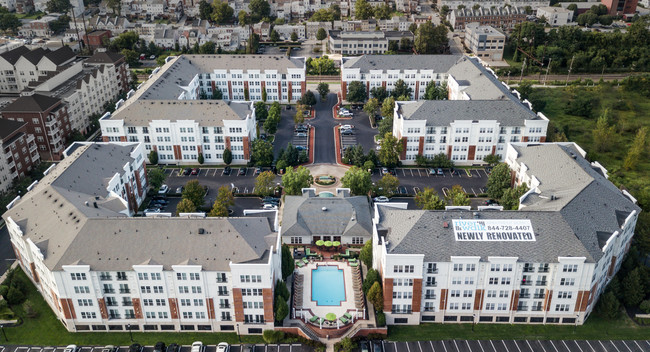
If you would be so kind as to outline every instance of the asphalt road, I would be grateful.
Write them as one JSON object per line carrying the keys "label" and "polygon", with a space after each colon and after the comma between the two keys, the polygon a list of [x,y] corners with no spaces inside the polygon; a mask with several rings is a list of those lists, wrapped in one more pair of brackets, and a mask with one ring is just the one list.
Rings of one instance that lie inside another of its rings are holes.
{"label": "asphalt road", "polygon": [[[444,196],[445,192],[456,184],[462,186],[466,193],[475,196],[485,192],[485,188],[488,180],[487,173],[482,169],[471,169],[470,172],[473,177],[469,177],[464,169],[459,169],[459,175],[452,175],[448,170],[444,170],[442,175],[429,175],[427,168],[397,168],[396,174],[401,186],[405,187],[407,194],[413,195],[418,191],[422,191],[426,187],[431,187],[435,189],[441,197]],[[379,169],[374,169],[372,177],[373,184],[377,182],[383,177]]]}
{"label": "asphalt road", "polygon": [[10,267],[15,259],[15,254],[12,247],[8,231],[4,223],[0,231],[0,277]]}
{"label": "asphalt road", "polygon": [[441,341],[383,342],[383,352],[505,352],[617,352],[639,352],[650,351],[650,341],[644,340],[637,341],[629,340],[589,340],[508,340],[445,340]]}

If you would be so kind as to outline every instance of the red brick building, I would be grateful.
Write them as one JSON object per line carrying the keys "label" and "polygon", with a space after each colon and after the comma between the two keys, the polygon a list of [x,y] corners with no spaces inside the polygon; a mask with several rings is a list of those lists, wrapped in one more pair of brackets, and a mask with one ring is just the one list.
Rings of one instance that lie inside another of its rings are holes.
{"label": "red brick building", "polygon": [[4,108],[1,112],[3,118],[14,121],[22,122],[26,123],[26,127],[27,133],[32,134],[35,138],[41,158],[47,160],[60,160],[66,144],[65,144],[72,130],[70,124],[67,108],[60,99],[38,94],[28,96],[22,96]]}
{"label": "red brick building", "polygon": [[11,185],[14,180],[22,178],[32,169],[33,165],[39,162],[40,158],[34,136],[27,133],[27,123],[23,122],[0,119],[0,142],[2,145],[3,152],[0,156],[0,192],[4,191]]}
{"label": "red brick building", "polygon": [[84,35],[82,40],[86,46],[92,49],[100,48],[104,46],[104,37],[107,40],[111,38],[111,32],[108,30],[95,30]]}
{"label": "red brick building", "polygon": [[615,15],[634,14],[636,11],[638,0],[601,0],[601,3],[606,6],[610,15]]}

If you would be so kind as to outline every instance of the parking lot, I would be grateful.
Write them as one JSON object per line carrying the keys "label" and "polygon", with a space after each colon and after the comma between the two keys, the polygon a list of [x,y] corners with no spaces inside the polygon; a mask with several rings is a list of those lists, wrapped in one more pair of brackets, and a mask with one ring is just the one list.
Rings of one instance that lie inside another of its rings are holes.
{"label": "parking lot", "polygon": [[[462,186],[466,193],[475,196],[485,193],[488,176],[484,169],[469,169],[470,177],[464,169],[457,169],[458,173],[453,175],[448,168],[444,170],[442,175],[430,175],[427,168],[398,168],[394,170],[400,183],[400,187],[404,187],[407,195],[413,195],[419,191],[421,191],[426,187],[433,187],[442,197],[453,185],[458,185]],[[374,183],[378,182],[383,176],[380,169],[374,169],[372,179]]]}
{"label": "parking lot", "polygon": [[560,341],[542,340],[485,340],[481,341],[471,340],[447,340],[443,341],[383,342],[384,352],[498,352],[635,352],[650,351],[650,342],[646,340],[637,341],[603,340],[596,341],[578,340],[564,340]]}
{"label": "parking lot", "polygon": [[[274,344],[270,345],[253,345],[253,352],[309,352],[313,350],[310,347],[299,344]],[[35,347],[13,346],[0,346],[0,352],[63,352],[65,348],[64,346],[56,347]],[[79,352],[101,352],[103,347],[94,346],[96,347],[84,346],[86,347],[80,347]],[[206,345],[203,352],[216,352],[216,345]],[[241,345],[230,345],[230,352],[241,352]],[[192,346],[186,345],[182,345],[179,352],[190,352]],[[129,352],[129,346],[119,346],[117,352]],[[154,346],[144,346],[142,352],[153,352]]]}

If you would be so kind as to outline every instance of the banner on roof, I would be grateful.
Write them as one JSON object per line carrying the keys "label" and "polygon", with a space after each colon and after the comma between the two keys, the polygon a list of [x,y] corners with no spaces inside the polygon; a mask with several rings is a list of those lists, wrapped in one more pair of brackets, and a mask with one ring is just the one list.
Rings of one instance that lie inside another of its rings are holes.
{"label": "banner on roof", "polygon": [[480,242],[484,241],[495,242],[508,242],[535,241],[535,235],[530,220],[522,219],[511,220],[503,219],[486,219],[482,220],[474,219],[452,219],[454,234],[456,241],[471,241]]}

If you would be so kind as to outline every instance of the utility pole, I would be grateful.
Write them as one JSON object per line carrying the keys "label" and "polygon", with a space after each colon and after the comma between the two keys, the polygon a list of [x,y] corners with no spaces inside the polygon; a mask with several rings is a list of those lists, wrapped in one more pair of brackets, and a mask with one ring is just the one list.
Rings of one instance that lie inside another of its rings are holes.
{"label": "utility pole", "polygon": [[76,17],[74,11],[74,7],[72,7],[71,10],[72,15],[74,24],[75,26],[76,35],[78,39],[79,46],[80,52],[83,48],[83,44],[79,35],[78,24],[77,26]]}
{"label": "utility pole", "polygon": [[545,87],[546,83],[549,71],[551,64],[552,58],[550,58],[548,63],[545,77],[544,81],[544,85]]}
{"label": "utility pole", "polygon": [[603,68],[601,74],[601,80],[605,79],[604,78],[604,72],[606,65],[603,65]]}
{"label": "utility pole", "polygon": [[565,87],[566,86],[568,85],[568,81],[570,73],[571,73],[572,67],[575,57],[575,55],[573,55],[570,65],[565,83]]}
{"label": "utility pole", "polygon": [[519,80],[520,84],[523,78],[523,73],[526,66],[526,62],[527,58],[524,58],[524,59],[521,70],[520,81]]}

